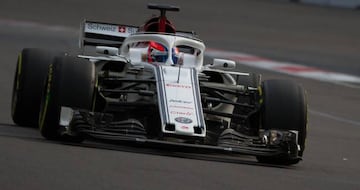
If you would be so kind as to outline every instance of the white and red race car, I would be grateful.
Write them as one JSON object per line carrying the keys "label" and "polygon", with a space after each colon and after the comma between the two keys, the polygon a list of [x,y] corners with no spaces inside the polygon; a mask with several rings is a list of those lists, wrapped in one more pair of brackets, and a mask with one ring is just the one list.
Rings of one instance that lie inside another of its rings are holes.
{"label": "white and red race car", "polygon": [[56,53],[38,49],[24,49],[19,56],[14,83],[12,105],[12,116],[15,123],[24,126],[38,126],[42,135],[47,139],[58,140],[81,141],[86,138],[104,139],[116,142],[128,142],[191,148],[203,150],[255,155],[260,162],[289,165],[298,163],[301,159],[305,148],[307,117],[307,103],[303,88],[294,82],[281,80],[273,80],[261,81],[260,74],[235,72],[235,61],[214,58],[211,63],[204,63],[205,44],[192,32],[177,31],[174,26],[166,17],[166,11],[180,11],[176,6],[148,4],[148,8],[161,10],[160,16],[152,18],[141,27],[85,21],[82,26],[82,35],[80,39],[80,46],[85,52],[89,46],[94,47],[97,54],[72,56],[64,53]]}

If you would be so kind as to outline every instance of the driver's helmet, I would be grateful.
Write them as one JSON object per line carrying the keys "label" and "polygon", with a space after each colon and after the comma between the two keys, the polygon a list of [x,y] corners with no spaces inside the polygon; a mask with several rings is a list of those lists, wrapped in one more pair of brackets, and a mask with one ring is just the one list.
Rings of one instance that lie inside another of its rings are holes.
{"label": "driver's helmet", "polygon": [[[168,58],[168,48],[161,44],[153,41],[150,41],[149,43],[147,59],[148,62],[151,63],[155,62],[160,63],[166,63],[166,62]],[[172,60],[174,64],[177,64],[179,60],[179,53],[178,48],[174,47],[176,48],[172,48]]]}

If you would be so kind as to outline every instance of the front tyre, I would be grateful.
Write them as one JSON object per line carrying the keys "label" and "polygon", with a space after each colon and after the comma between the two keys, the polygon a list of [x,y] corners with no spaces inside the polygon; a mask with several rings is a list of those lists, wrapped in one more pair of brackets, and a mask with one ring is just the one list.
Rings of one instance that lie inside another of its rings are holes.
{"label": "front tyre", "polygon": [[274,157],[257,156],[258,161],[266,163],[277,164],[289,165],[298,163],[303,155],[305,148],[305,142],[307,130],[307,102],[305,92],[303,88],[299,85],[291,81],[279,80],[268,80],[263,82],[262,88],[263,94],[262,125],[262,129],[268,130],[272,129],[279,130],[293,130],[298,132],[298,136],[297,143],[300,147],[300,150],[298,152],[297,158],[290,157],[289,155],[285,155]]}
{"label": "front tyre", "polygon": [[67,56],[56,57],[53,63],[50,65],[43,95],[41,101],[39,120],[39,128],[42,135],[44,138],[52,140],[61,140],[61,130],[64,130],[59,124],[61,107],[64,106],[73,108],[91,110],[92,108],[95,83],[95,68],[94,64],[87,60],[75,57]]}

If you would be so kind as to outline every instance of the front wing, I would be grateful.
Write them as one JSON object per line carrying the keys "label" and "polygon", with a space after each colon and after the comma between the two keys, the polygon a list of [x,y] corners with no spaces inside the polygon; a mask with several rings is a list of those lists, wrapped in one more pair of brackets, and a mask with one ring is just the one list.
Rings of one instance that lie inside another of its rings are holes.
{"label": "front wing", "polygon": [[[232,129],[226,129],[219,134],[216,142],[207,142],[208,133],[204,138],[198,137],[194,138],[187,136],[165,136],[161,135],[154,137],[148,137],[145,128],[138,122],[133,120],[114,122],[106,122],[106,115],[102,113],[94,113],[90,112],[81,114],[64,114],[70,110],[74,113],[73,109],[62,107],[62,117],[60,124],[64,129],[61,134],[67,139],[72,136],[82,136],[88,139],[95,139],[117,144],[127,143],[153,147],[156,148],[169,148],[173,151],[187,151],[223,153],[231,153],[258,156],[269,156],[273,157],[286,155],[293,159],[299,159],[298,155],[297,134],[295,131],[287,131],[271,130],[263,131],[259,137],[249,136],[239,133]],[[96,120],[100,117],[104,120],[102,121]],[[84,114],[88,116],[83,117]]]}

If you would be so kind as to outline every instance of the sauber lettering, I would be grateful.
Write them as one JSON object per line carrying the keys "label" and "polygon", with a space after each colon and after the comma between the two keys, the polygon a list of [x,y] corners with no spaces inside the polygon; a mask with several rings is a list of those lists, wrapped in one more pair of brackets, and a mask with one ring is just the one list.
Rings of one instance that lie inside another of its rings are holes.
{"label": "sauber lettering", "polygon": [[87,25],[87,29],[91,30],[95,30],[106,31],[116,32],[118,27],[113,25],[98,24],[96,23],[88,23]]}
{"label": "sauber lettering", "polygon": [[175,84],[167,83],[166,85],[167,87],[180,88],[189,89],[193,86],[181,84]]}
{"label": "sauber lettering", "polygon": [[127,31],[129,34],[133,34],[137,32],[138,30],[138,28],[134,27],[126,27]]}

